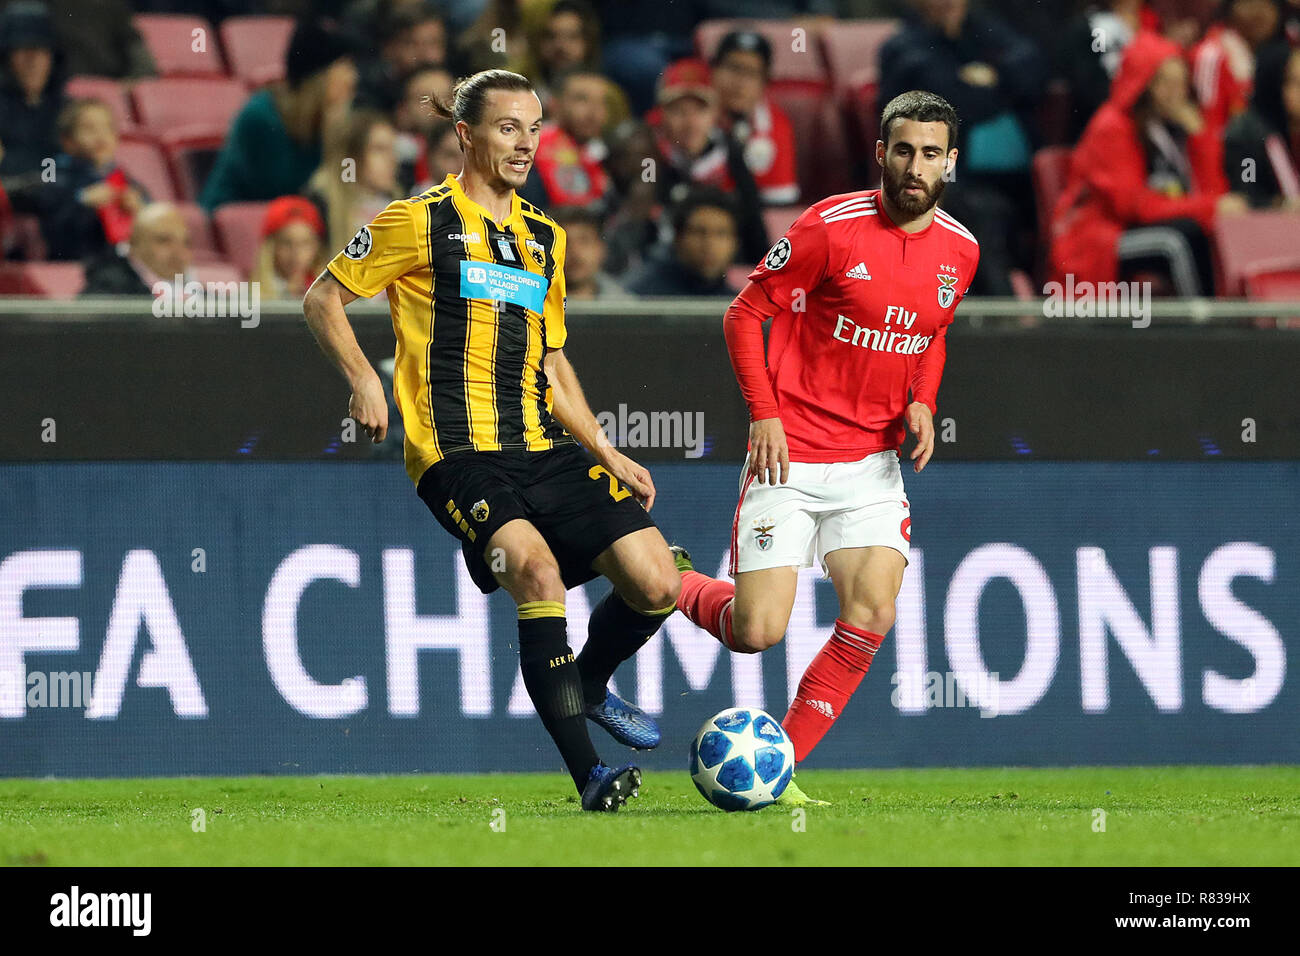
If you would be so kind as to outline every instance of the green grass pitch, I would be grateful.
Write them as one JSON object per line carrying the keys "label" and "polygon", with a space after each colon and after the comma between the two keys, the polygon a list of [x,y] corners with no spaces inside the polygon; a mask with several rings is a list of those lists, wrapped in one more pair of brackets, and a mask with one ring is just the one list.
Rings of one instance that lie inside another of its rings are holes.
{"label": "green grass pitch", "polygon": [[[70,866],[121,865],[563,865],[613,862],[625,865],[1294,865],[1300,861],[1300,767],[1215,767],[801,771],[799,779],[806,792],[834,803],[798,814],[777,805],[754,813],[722,813],[700,799],[686,773],[648,772],[639,797],[617,814],[583,814],[566,777],[555,774],[194,778],[103,780],[0,780],[0,864]],[[197,809],[205,816],[206,828],[196,833]]]}

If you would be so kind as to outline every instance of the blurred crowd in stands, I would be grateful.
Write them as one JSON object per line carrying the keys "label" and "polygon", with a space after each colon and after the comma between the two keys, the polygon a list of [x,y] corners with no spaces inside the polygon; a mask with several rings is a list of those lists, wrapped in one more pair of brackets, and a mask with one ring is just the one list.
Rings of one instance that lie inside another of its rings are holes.
{"label": "blurred crowd in stands", "polygon": [[1163,294],[1300,297],[1300,92],[1300,0],[645,0],[133,0],[6,0],[0,17],[0,294],[146,294],[155,281],[256,279],[263,297],[298,298],[329,258],[390,201],[426,190],[462,168],[456,130],[429,110],[426,96],[448,97],[456,78],[491,66],[521,71],[536,85],[547,118],[525,194],[568,230],[568,294],[575,299],[644,295],[729,295],[804,207],[828,195],[879,185],[875,151],[882,105],[909,88],[932,89],[952,102],[960,115],[959,161],[942,201],[982,242],[976,294],[1033,297],[1050,281],[1101,282],[1142,277]]}

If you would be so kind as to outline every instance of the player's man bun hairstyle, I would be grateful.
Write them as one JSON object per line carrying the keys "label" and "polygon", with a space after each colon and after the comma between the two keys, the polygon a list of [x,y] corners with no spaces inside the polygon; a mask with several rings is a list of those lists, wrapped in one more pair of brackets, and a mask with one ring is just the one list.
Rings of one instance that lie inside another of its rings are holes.
{"label": "player's man bun hairstyle", "polygon": [[456,82],[447,100],[430,94],[425,97],[435,115],[451,120],[453,124],[462,121],[472,127],[478,125],[482,120],[488,94],[500,90],[514,92],[536,92],[532,84],[524,75],[501,69],[491,69],[479,72]]}
{"label": "player's man bun hairstyle", "polygon": [[942,97],[929,91],[913,90],[897,95],[885,106],[881,119],[881,138],[888,147],[892,122],[898,119],[908,119],[919,122],[944,122],[948,129],[948,149],[952,149],[956,144],[959,121],[955,109]]}

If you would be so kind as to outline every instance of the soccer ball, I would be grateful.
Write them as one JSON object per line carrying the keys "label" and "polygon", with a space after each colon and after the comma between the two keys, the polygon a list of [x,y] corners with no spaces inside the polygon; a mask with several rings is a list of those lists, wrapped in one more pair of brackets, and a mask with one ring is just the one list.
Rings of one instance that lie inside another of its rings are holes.
{"label": "soccer ball", "polygon": [[794,747],[780,724],[767,713],[759,709],[738,707],[726,710],[705,721],[690,747],[690,771],[694,784],[707,801],[725,811],[756,810],[772,804],[784,792],[792,777],[794,766]]}

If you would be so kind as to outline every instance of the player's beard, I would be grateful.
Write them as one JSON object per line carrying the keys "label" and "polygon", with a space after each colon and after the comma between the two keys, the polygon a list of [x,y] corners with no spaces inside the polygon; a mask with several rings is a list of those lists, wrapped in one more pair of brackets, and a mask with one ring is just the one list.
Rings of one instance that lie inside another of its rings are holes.
{"label": "player's beard", "polygon": [[[946,186],[946,182],[941,178],[936,181],[932,187],[927,187],[924,182],[909,176],[905,173],[896,177],[887,165],[882,171],[882,184],[886,196],[895,207],[908,216],[914,218],[925,213],[938,203]],[[924,196],[911,196],[904,191],[908,185],[917,185],[924,190]]]}

